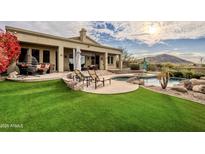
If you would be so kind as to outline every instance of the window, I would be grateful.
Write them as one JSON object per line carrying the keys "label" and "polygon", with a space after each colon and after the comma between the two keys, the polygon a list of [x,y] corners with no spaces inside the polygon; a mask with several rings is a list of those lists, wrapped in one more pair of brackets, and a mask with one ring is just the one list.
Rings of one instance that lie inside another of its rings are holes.
{"label": "window", "polygon": [[[32,49],[32,57],[35,57],[36,60],[39,62],[39,50],[38,49]],[[33,59],[33,58],[32,58]],[[33,61],[33,60],[32,60]]]}
{"label": "window", "polygon": [[108,64],[113,64],[113,61],[114,57],[112,56],[108,56]]}
{"label": "window", "polygon": [[113,64],[113,56],[109,57],[111,58],[111,64]]}
{"label": "window", "polygon": [[26,62],[27,58],[27,50],[29,50],[25,48],[21,48],[21,52],[19,58],[19,62]]}
{"label": "window", "polygon": [[95,65],[95,57],[93,55],[91,58],[91,65]]}
{"label": "window", "polygon": [[85,56],[82,55],[81,58],[81,64],[85,64]]}
{"label": "window", "polygon": [[43,63],[50,63],[50,51],[46,50],[44,50],[43,53]]}
{"label": "window", "polygon": [[73,64],[73,54],[69,54],[69,64]]}

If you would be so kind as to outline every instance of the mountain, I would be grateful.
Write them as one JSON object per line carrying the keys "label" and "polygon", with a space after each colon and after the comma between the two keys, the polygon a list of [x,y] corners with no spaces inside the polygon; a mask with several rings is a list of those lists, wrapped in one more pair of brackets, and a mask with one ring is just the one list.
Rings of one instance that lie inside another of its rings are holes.
{"label": "mountain", "polygon": [[[193,64],[193,62],[185,60],[175,56],[167,54],[159,54],[161,55],[157,55],[152,57],[146,57],[146,61],[150,63],[168,63],[183,64]],[[139,59],[139,62],[143,61],[143,59]]]}

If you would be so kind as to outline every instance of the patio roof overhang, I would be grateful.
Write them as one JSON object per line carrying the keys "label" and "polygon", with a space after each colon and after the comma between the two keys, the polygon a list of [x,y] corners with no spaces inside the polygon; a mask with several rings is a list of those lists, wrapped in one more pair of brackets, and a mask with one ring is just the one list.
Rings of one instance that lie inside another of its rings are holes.
{"label": "patio roof overhang", "polygon": [[43,33],[37,32],[32,31],[18,28],[7,26],[5,27],[7,32],[8,31],[14,33],[18,38],[20,42],[30,43],[37,44],[53,46],[57,46],[55,47],[61,46],[69,48],[76,48],[78,45],[81,49],[86,50],[93,51],[104,52],[106,51],[115,54],[122,54],[122,49],[115,48],[98,44],[96,42],[96,44],[84,42],[70,38],[66,38]]}

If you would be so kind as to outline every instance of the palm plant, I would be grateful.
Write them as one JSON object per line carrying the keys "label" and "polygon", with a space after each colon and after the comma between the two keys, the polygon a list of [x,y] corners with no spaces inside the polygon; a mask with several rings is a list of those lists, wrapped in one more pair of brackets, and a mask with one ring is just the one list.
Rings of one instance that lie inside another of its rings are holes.
{"label": "palm plant", "polygon": [[166,70],[161,72],[160,72],[157,77],[159,81],[162,88],[162,89],[166,89],[168,84],[168,82],[170,78],[170,72]]}

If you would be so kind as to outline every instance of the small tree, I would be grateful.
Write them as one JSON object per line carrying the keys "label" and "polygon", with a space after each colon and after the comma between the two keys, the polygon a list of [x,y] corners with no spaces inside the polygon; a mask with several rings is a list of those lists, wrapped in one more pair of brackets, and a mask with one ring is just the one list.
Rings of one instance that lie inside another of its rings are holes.
{"label": "small tree", "polygon": [[131,62],[133,57],[132,58],[132,54],[128,53],[128,51],[124,48],[122,48],[123,54],[122,55],[122,59],[123,65],[127,66],[128,68],[128,66]]}
{"label": "small tree", "polygon": [[6,71],[9,65],[13,62],[17,60],[20,54],[20,46],[16,36],[11,33],[8,32],[0,31],[0,74]]}
{"label": "small tree", "polygon": [[162,72],[159,73],[157,77],[159,81],[162,88],[162,89],[166,89],[170,78],[170,72],[165,68],[163,68]]}

